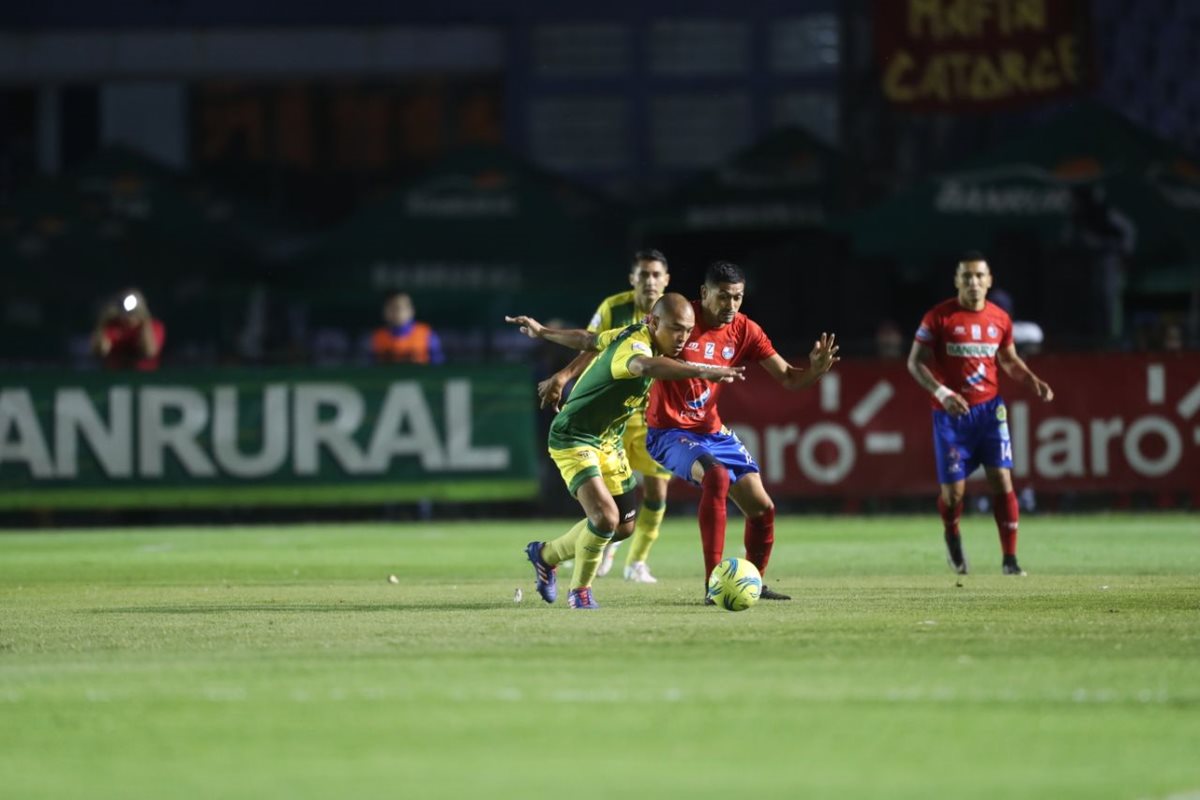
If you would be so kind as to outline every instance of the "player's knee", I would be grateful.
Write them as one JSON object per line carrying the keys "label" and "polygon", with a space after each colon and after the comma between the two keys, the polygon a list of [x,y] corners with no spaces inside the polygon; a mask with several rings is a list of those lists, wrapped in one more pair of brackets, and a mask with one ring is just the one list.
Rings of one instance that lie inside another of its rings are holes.
{"label": "player's knee", "polygon": [[605,533],[615,532],[620,522],[620,516],[617,507],[613,504],[596,510],[594,513],[589,515],[589,521],[596,530]]}
{"label": "player's knee", "polygon": [[747,516],[754,519],[758,519],[770,516],[773,518],[775,509],[773,503],[768,497],[764,501],[749,510]]}
{"label": "player's knee", "polygon": [[635,527],[636,519],[630,519],[620,523],[615,530],[614,537],[614,541],[622,541],[629,538],[633,534]]}
{"label": "player's knee", "polygon": [[952,508],[959,505],[963,501],[965,490],[955,488],[943,487],[942,492],[942,498],[945,504]]}

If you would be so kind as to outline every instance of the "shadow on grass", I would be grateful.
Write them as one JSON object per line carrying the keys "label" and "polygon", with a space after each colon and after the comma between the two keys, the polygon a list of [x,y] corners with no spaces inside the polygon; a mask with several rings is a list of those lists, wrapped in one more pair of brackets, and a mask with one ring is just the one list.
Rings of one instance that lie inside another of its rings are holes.
{"label": "shadow on grass", "polygon": [[466,610],[483,610],[510,607],[511,603],[495,603],[466,602],[418,605],[381,604],[377,605],[359,604],[237,604],[178,606],[141,606],[92,609],[91,614],[160,614],[165,615],[247,613],[261,613],[265,612],[282,613],[392,612],[424,612]]}

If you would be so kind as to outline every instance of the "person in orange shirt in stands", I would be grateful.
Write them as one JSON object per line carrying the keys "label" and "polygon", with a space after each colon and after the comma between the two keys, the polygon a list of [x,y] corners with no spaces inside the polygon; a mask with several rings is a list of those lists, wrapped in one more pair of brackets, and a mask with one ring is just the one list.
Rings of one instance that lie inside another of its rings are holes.
{"label": "person in orange shirt in stands", "polygon": [[370,340],[370,352],[376,363],[400,363],[439,364],[444,363],[444,356],[438,336],[428,324],[416,321],[414,305],[410,296],[403,292],[397,292],[388,296],[384,304],[383,317],[386,324],[375,331]]}

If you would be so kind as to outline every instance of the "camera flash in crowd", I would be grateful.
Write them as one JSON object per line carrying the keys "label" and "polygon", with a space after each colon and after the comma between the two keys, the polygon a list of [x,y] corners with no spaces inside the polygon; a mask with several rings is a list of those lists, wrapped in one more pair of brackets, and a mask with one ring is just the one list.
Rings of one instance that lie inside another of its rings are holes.
{"label": "camera flash in crowd", "polygon": [[126,312],[131,312],[137,307],[138,303],[137,297],[133,294],[127,294],[123,300],[123,307]]}

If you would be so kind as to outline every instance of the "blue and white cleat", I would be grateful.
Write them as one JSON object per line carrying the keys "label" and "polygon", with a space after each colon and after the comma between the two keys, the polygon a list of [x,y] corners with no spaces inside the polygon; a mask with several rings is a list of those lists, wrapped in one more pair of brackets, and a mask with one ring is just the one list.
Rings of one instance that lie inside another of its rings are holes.
{"label": "blue and white cleat", "polygon": [[599,605],[592,596],[590,587],[584,587],[577,589],[571,589],[568,594],[568,604],[571,609],[599,609]]}
{"label": "blue and white cleat", "polygon": [[556,568],[545,563],[541,557],[543,542],[535,541],[529,543],[525,549],[526,556],[535,569],[535,579],[536,591],[546,603],[554,603],[557,597],[557,591]]}

